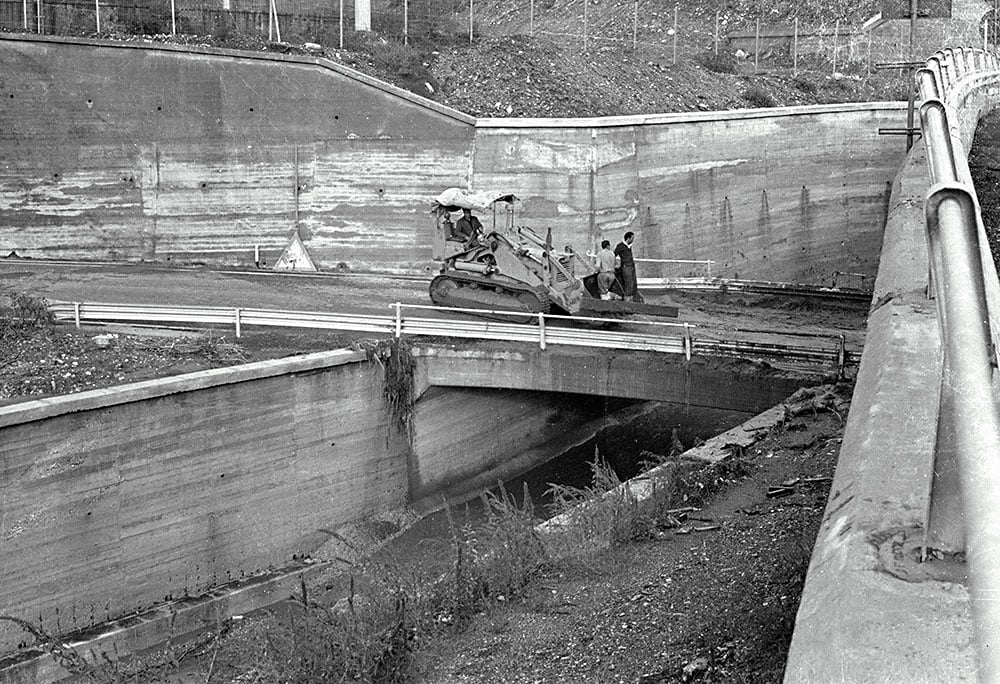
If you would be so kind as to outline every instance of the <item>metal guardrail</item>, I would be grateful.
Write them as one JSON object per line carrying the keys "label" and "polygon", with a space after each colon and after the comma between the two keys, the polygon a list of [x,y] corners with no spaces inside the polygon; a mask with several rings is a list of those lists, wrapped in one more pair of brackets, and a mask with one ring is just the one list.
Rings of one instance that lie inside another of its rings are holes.
{"label": "metal guardrail", "polygon": [[933,482],[927,519],[925,544],[930,547],[966,551],[979,664],[979,680],[985,682],[1000,682],[1000,650],[995,641],[1000,632],[1000,510],[995,499],[1000,489],[1000,413],[994,397],[994,381],[997,356],[991,333],[982,259],[992,258],[985,243],[978,202],[968,169],[957,112],[982,89],[1000,87],[1000,59],[979,49],[961,48],[938,51],[916,75],[921,97],[920,119],[932,185],[925,200],[930,282],[928,294],[936,297],[942,338],[943,360]]}
{"label": "metal guardrail", "polygon": [[[392,315],[350,314],[310,311],[292,311],[226,307],[166,306],[50,301],[48,306],[57,321],[72,322],[78,327],[84,323],[186,324],[233,327],[238,338],[245,326],[291,327],[360,332],[374,335],[444,337],[533,343],[543,350],[552,345],[621,349],[679,354],[689,360],[695,355],[783,359],[815,364],[835,366],[841,376],[847,366],[858,363],[860,352],[846,348],[844,336],[797,335],[801,337],[824,338],[830,343],[822,347],[814,346],[769,344],[745,340],[719,340],[693,336],[694,325],[680,322],[629,321],[629,325],[637,325],[659,330],[657,334],[551,325],[553,321],[589,322],[605,325],[622,324],[619,319],[538,314],[535,324],[510,323],[488,320],[460,320],[403,315],[406,310],[420,310],[525,317],[525,312],[500,311],[394,304]],[[787,336],[797,336],[796,332],[773,332]]]}

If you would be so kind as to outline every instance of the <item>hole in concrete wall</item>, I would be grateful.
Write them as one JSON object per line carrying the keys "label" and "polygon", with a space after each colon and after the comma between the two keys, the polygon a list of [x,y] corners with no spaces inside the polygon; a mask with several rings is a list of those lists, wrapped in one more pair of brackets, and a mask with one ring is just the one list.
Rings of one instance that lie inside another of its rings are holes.
{"label": "hole in concrete wall", "polygon": [[252,107],[250,107],[249,110],[250,112],[254,112],[254,108]]}
{"label": "hole in concrete wall", "polygon": [[156,110],[159,111],[163,110],[161,106],[157,106]]}
{"label": "hole in concrete wall", "polygon": [[206,182],[202,182],[201,184],[201,188],[205,188],[207,187],[207,183]]}
{"label": "hole in concrete wall", "polygon": [[335,120],[339,120],[339,116],[337,115],[335,115],[334,118]]}

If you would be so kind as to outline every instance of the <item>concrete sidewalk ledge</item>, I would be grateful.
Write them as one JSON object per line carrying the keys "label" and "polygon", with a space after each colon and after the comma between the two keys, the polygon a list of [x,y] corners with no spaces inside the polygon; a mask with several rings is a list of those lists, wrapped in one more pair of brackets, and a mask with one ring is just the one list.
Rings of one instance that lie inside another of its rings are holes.
{"label": "concrete sidewalk ledge", "polygon": [[798,612],[785,675],[786,684],[838,682],[902,683],[976,681],[976,666],[968,592],[957,576],[950,579],[915,578],[891,566],[887,557],[916,568],[936,563],[910,564],[899,538],[921,538],[931,485],[941,377],[940,334],[935,301],[927,299],[928,263],[922,202],[928,186],[927,162],[921,145],[912,149],[894,184],[865,344],[829,501],[814,548]]}
{"label": "concrete sidewalk ledge", "polygon": [[250,363],[236,366],[206,370],[174,376],[12,404],[0,408],[0,428],[41,420],[64,414],[87,411],[230,384],[316,370],[366,361],[366,352],[342,349]]}

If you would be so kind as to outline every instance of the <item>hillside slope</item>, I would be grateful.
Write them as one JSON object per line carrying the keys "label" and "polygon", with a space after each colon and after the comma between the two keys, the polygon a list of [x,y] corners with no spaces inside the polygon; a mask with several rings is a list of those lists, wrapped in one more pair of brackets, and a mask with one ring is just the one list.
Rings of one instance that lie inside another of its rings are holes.
{"label": "hillside slope", "polygon": [[[587,42],[583,42],[583,0],[537,0],[532,22],[527,1],[480,0],[476,5],[474,42],[468,44],[468,14],[456,14],[441,21],[440,30],[415,39],[406,47],[375,37],[354,36],[350,50],[330,52],[331,57],[465,112],[482,117],[565,117],[727,109],[852,101],[906,99],[907,87],[897,72],[877,72],[864,63],[839,65],[837,73],[827,61],[802,57],[796,74],[784,54],[762,60],[755,71],[752,59],[738,59],[725,40],[727,34],[754,29],[759,16],[762,26],[789,26],[797,17],[801,31],[858,26],[877,12],[879,0],[852,3],[841,0],[765,0],[690,0],[678,6],[676,63],[673,43],[674,3],[626,0],[587,0]],[[716,11],[719,19],[720,50],[715,54]]]}

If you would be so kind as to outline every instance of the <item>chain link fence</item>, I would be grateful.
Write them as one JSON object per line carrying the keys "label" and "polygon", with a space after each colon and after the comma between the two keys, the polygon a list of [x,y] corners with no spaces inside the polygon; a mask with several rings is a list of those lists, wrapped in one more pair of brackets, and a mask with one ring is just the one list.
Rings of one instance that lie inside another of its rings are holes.
{"label": "chain link fence", "polygon": [[[762,5],[745,0],[719,2],[717,8],[645,0],[373,0],[370,27],[377,35],[404,43],[469,43],[501,37],[543,37],[566,47],[587,51],[616,51],[632,53],[662,64],[693,58],[734,60],[748,71],[764,62],[797,67],[802,59],[822,59],[835,69],[845,64],[907,57],[906,20],[872,23],[885,0],[869,0],[839,11],[820,0],[799,0],[792,10],[762,9]],[[176,34],[320,44],[326,47],[349,47],[355,36],[355,0],[218,0],[214,2],[177,0],[0,0],[0,30],[57,35],[151,35]],[[803,17],[788,23],[786,10]]]}

